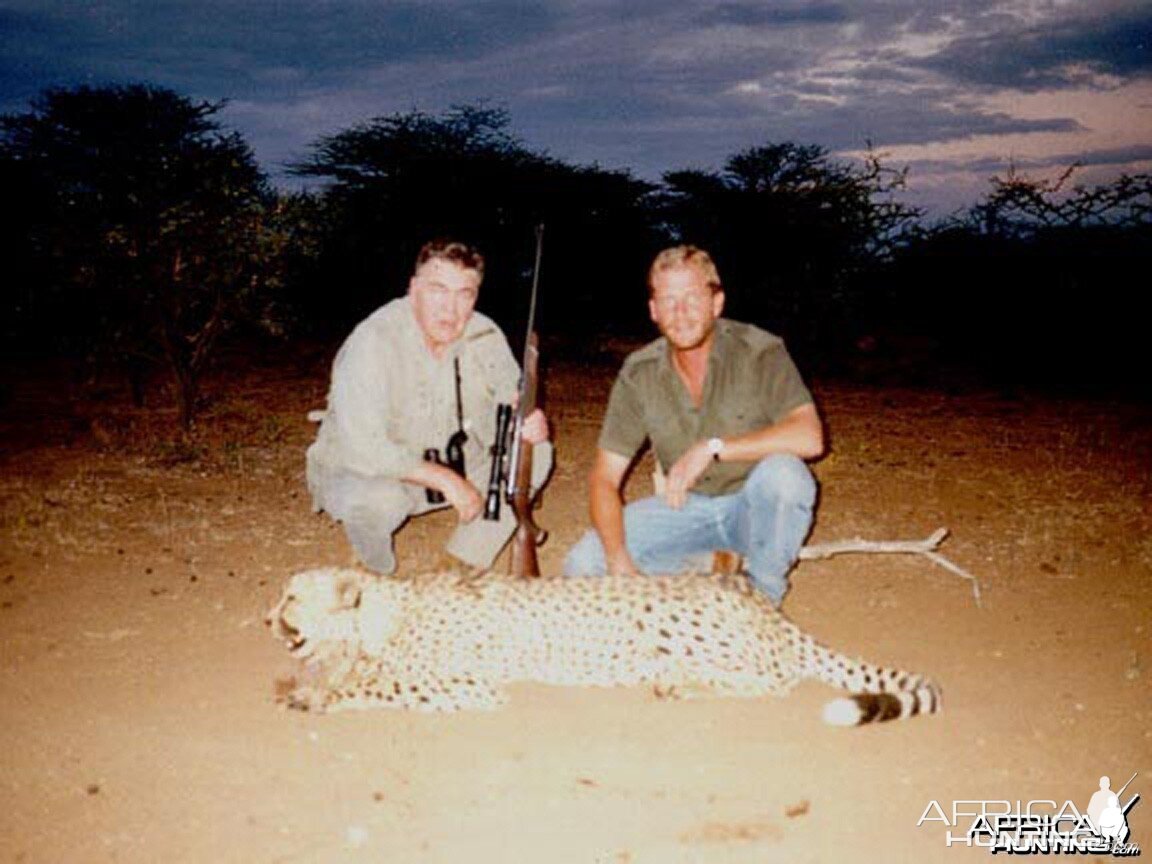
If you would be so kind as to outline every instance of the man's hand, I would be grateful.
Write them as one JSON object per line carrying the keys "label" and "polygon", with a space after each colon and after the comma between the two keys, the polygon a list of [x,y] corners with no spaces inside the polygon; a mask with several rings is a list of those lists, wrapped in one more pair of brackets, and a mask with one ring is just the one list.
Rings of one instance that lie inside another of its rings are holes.
{"label": "man's hand", "polygon": [[441,490],[446,499],[457,512],[461,522],[470,522],[480,514],[484,506],[484,498],[472,483],[460,475],[450,472],[454,477],[442,486]]}
{"label": "man's hand", "polygon": [[408,475],[400,479],[440,492],[457,512],[462,522],[471,522],[483,509],[483,497],[473,484],[465,477],[458,474],[449,467],[429,461],[420,461]]}
{"label": "man's hand", "polygon": [[606,561],[608,574],[614,576],[641,576],[640,572],[631,558],[626,549],[622,548],[615,554],[607,556],[607,561]]}
{"label": "man's hand", "polygon": [[667,504],[675,509],[679,509],[685,504],[690,489],[713,461],[713,457],[708,450],[706,441],[699,441],[688,449],[674,464],[666,476],[665,497]]}
{"label": "man's hand", "polygon": [[524,420],[521,427],[521,438],[527,443],[534,445],[548,441],[550,434],[549,426],[546,417],[541,409],[537,408],[530,413]]}

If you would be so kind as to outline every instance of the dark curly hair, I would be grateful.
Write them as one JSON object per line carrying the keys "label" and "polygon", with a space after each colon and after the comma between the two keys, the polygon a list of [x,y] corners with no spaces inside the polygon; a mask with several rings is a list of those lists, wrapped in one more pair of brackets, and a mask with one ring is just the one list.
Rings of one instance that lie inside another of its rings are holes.
{"label": "dark curly hair", "polygon": [[474,271],[483,278],[485,263],[483,255],[474,247],[462,242],[444,238],[436,238],[424,244],[419,251],[415,264],[416,271],[431,260],[442,260],[453,264],[463,269]]}

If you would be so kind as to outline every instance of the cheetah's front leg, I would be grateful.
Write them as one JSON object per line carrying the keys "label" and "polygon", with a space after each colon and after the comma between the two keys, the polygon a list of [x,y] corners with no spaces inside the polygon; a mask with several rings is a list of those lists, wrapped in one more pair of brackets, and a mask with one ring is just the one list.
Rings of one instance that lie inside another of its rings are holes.
{"label": "cheetah's front leg", "polygon": [[332,691],[328,686],[310,681],[298,682],[295,678],[278,679],[275,683],[275,702],[289,709],[318,713],[322,713],[328,710],[328,704]]}
{"label": "cheetah's front leg", "polygon": [[332,707],[363,708],[383,707],[428,712],[445,713],[472,710],[492,710],[507,702],[507,694],[487,680],[468,675],[446,677],[436,674],[405,669],[382,671],[354,683],[347,683],[339,689],[340,705]]}
{"label": "cheetah's front leg", "polygon": [[328,712],[387,708],[428,712],[448,712],[495,709],[507,701],[505,692],[490,682],[471,675],[445,676],[409,667],[399,669],[377,659],[362,658],[344,676],[329,679],[322,685],[299,686],[292,690],[286,701],[289,707],[303,710]]}

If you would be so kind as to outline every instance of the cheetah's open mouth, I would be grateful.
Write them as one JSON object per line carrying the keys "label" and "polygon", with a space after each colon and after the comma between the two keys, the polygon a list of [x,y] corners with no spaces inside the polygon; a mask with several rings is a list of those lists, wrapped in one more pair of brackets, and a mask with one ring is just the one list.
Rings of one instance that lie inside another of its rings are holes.
{"label": "cheetah's open mouth", "polygon": [[299,652],[307,642],[307,638],[301,634],[300,630],[284,621],[282,617],[272,620],[272,625],[275,635],[285,642],[291,653],[295,654]]}

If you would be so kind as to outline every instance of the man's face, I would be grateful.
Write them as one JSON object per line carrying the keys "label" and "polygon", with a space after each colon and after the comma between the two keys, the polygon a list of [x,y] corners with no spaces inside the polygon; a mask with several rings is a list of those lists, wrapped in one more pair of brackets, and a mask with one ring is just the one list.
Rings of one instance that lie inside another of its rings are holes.
{"label": "man's face", "polygon": [[428,346],[437,353],[460,338],[474,310],[481,279],[478,273],[441,259],[433,259],[420,266],[410,280],[409,295],[415,317]]}
{"label": "man's face", "polygon": [[649,304],[650,316],[666,339],[678,350],[689,350],[703,345],[711,335],[716,320],[721,314],[724,303],[723,292],[711,290],[703,274],[693,267],[680,267],[660,271],[653,276]]}

